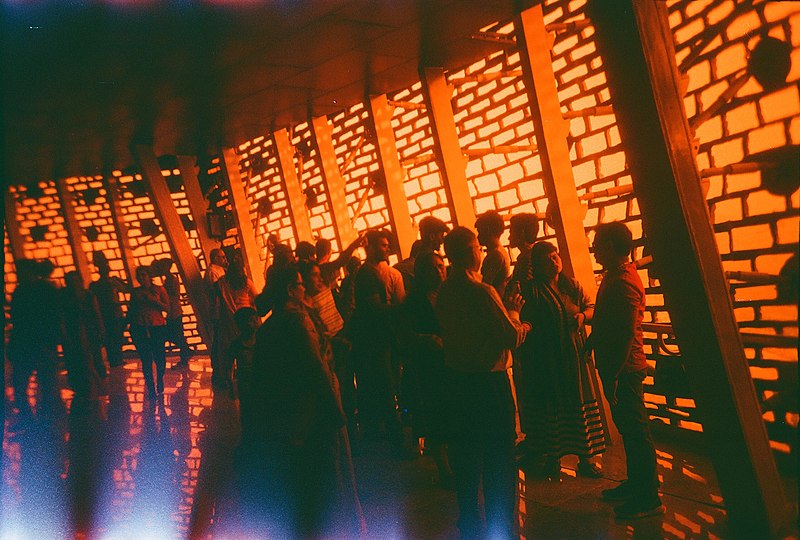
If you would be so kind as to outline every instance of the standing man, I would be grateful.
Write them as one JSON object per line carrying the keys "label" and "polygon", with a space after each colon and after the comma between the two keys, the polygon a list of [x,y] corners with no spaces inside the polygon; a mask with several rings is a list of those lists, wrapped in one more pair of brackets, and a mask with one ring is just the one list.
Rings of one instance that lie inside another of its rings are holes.
{"label": "standing man", "polygon": [[120,294],[129,292],[130,288],[126,282],[119,278],[110,275],[110,265],[103,251],[94,251],[93,256],[93,262],[99,272],[99,278],[89,285],[89,289],[96,297],[105,331],[104,336],[104,344],[109,365],[113,367],[123,366],[122,349],[126,323],[119,298]]}
{"label": "standing man", "polygon": [[478,243],[486,248],[486,255],[480,269],[483,282],[493,286],[502,299],[505,289],[510,275],[510,259],[505,249],[501,246],[500,239],[505,229],[505,224],[502,217],[495,211],[487,211],[476,219],[475,227],[478,232]]}
{"label": "standing man", "polygon": [[536,215],[532,213],[524,213],[511,216],[509,227],[509,247],[518,249],[519,251],[511,276],[507,285],[507,294],[518,293],[525,284],[532,278],[531,261],[531,249],[538,236],[539,230],[539,221]]}
{"label": "standing man", "polygon": [[402,432],[397,418],[395,397],[397,390],[397,370],[392,358],[394,335],[391,322],[391,308],[401,303],[406,296],[400,272],[389,266],[390,236],[387,230],[371,230],[366,233],[366,260],[355,276],[355,310],[353,316],[353,358],[358,387],[358,402],[359,418],[365,431],[374,436],[386,429],[398,451],[402,450]]}
{"label": "standing man", "polygon": [[596,363],[611,410],[613,420],[622,436],[626,456],[627,480],[615,488],[603,490],[602,500],[623,502],[614,510],[619,519],[635,519],[662,514],[666,511],[658,494],[659,482],[656,467],[656,455],[648,424],[649,416],[644,404],[643,385],[647,367],[643,345],[642,321],[645,308],[645,292],[635,266],[629,258],[633,245],[632,234],[625,224],[616,221],[597,226],[593,246],[594,256],[605,272],[597,297],[592,331],[588,346],[594,349]]}
{"label": "standing man", "polygon": [[180,295],[180,287],[178,278],[171,270],[174,263],[171,258],[165,258],[155,261],[151,266],[155,275],[162,277],[163,286],[167,293],[169,301],[167,311],[165,332],[166,341],[172,342],[179,350],[180,360],[171,368],[176,369],[188,368],[191,353],[185,335],[183,323],[183,313]]}
{"label": "standing man", "polygon": [[[519,311],[524,301],[518,293],[509,299],[509,310],[505,308],[496,290],[482,281],[479,271],[482,257],[481,248],[474,233],[465,227],[456,227],[444,240],[446,254],[452,265],[452,271],[441,287],[436,306],[436,313],[439,319],[446,364],[450,371],[448,389],[451,433],[449,455],[455,483],[459,508],[458,527],[463,538],[511,538],[515,536],[515,518],[517,471],[514,457],[515,427],[515,407],[507,372],[511,359],[511,351],[523,343],[530,326],[519,321]],[[488,530],[483,532],[478,505],[481,483],[483,487],[484,510]]]}
{"label": "standing man", "polygon": [[211,359],[212,371],[212,384],[219,385],[221,362],[224,362],[224,358],[219,358],[216,352],[215,342],[219,329],[220,314],[219,309],[217,281],[225,275],[228,264],[227,257],[222,249],[216,248],[211,250],[209,256],[211,264],[207,268],[204,278],[206,285],[209,302],[211,309],[212,328],[211,337],[211,343],[207,344]]}
{"label": "standing man", "polygon": [[433,216],[426,216],[419,221],[419,230],[420,238],[412,244],[409,257],[396,264],[395,268],[400,271],[403,277],[404,285],[407,294],[413,285],[414,279],[414,267],[416,258],[426,253],[439,252],[443,241],[444,235],[450,230],[445,222],[440,219]]}

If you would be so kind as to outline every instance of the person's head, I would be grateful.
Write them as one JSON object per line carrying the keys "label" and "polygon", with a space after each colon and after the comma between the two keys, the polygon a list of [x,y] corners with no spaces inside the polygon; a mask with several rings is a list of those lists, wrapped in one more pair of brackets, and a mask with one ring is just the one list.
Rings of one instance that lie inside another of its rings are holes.
{"label": "person's head", "polygon": [[15,261],[18,283],[26,283],[35,280],[36,276],[36,262],[34,259],[26,258]]}
{"label": "person's head", "polygon": [[84,289],[82,280],[79,273],[76,271],[70,271],[64,275],[65,288],[69,293],[73,294],[77,294],[81,293]]}
{"label": "person's head", "polygon": [[422,247],[434,251],[438,251],[442,244],[444,236],[449,230],[449,228],[444,221],[433,216],[425,216],[419,223],[420,240],[424,243]]}
{"label": "person's head", "polygon": [[218,248],[211,249],[210,256],[211,263],[224,268],[228,267],[228,262],[227,257],[223,250]]}
{"label": "person's head", "polygon": [[560,274],[563,268],[562,262],[556,246],[549,242],[545,241],[541,241],[534,244],[531,250],[531,262],[533,274],[536,279],[548,282]]}
{"label": "person's head", "polygon": [[260,319],[255,309],[251,307],[242,307],[235,312],[233,316],[234,321],[241,335],[253,335],[260,325]]}
{"label": "person's head", "polygon": [[387,261],[391,250],[390,245],[390,235],[388,231],[384,229],[374,229],[369,231],[365,234],[366,244],[365,248],[368,261],[375,263],[383,261]]}
{"label": "person's head", "polygon": [[539,221],[536,215],[532,213],[524,213],[511,216],[509,227],[509,245],[513,248],[519,248],[526,245],[531,245],[535,242],[539,232]]}
{"label": "person's head", "polygon": [[104,277],[108,276],[110,272],[110,265],[106,256],[102,251],[95,251],[92,256],[92,260],[100,275]]}
{"label": "person's head", "polygon": [[140,286],[145,287],[150,287],[152,284],[152,277],[149,270],[146,266],[140,266],[135,270],[136,279]]}
{"label": "person's head", "polygon": [[245,287],[247,278],[243,262],[240,258],[234,258],[229,265],[226,271],[225,275],[232,288],[239,291]]}
{"label": "person's head", "polygon": [[170,272],[171,267],[173,266],[173,262],[171,258],[161,258],[163,259],[158,259],[151,264],[150,268],[152,276],[159,276],[163,277],[167,276]]}
{"label": "person's head", "polygon": [[53,262],[49,259],[45,259],[37,260],[35,267],[35,273],[38,278],[46,280],[50,278],[55,270],[55,266]]}
{"label": "person's head", "polygon": [[480,245],[490,247],[496,244],[503,233],[505,228],[505,223],[499,213],[493,210],[490,210],[479,216],[475,223],[475,227],[478,232],[478,240]]}
{"label": "person's head", "polygon": [[352,255],[348,261],[346,265],[345,270],[347,275],[351,275],[355,273],[361,266],[362,262],[361,258],[357,255]]}
{"label": "person's head", "polygon": [[446,277],[445,265],[442,256],[434,252],[425,252],[416,259],[414,265],[415,279],[414,286],[423,293],[427,293],[438,289]]}
{"label": "person's head", "polygon": [[444,243],[445,253],[455,269],[478,271],[482,260],[482,252],[477,237],[474,232],[464,226],[460,226],[453,229],[444,239]]}
{"label": "person's head", "polygon": [[422,241],[418,239],[413,242],[410,249],[410,258],[416,258],[423,250],[424,245]]}
{"label": "person's head", "polygon": [[300,241],[297,245],[295,249],[295,256],[298,261],[310,261],[315,260],[316,256],[316,247],[309,242],[305,241]]}
{"label": "person's head", "polygon": [[316,243],[315,247],[316,251],[316,261],[321,264],[329,261],[332,253],[332,246],[331,241],[325,238],[319,238]]}
{"label": "person's head", "polygon": [[305,296],[305,286],[301,275],[296,264],[291,264],[285,267],[277,269],[271,277],[271,286],[274,305],[277,307],[285,306],[288,301],[292,300],[302,302]]}
{"label": "person's head", "polygon": [[319,264],[313,261],[299,261],[297,264],[298,269],[302,277],[306,291],[312,296],[317,294],[326,288],[326,284],[322,277],[321,270]]}
{"label": "person's head", "polygon": [[290,247],[285,244],[276,244],[272,250],[273,256],[273,265],[276,266],[283,267],[287,266],[295,261],[294,255]]}
{"label": "person's head", "polygon": [[598,225],[595,231],[595,235],[593,245],[593,250],[595,258],[599,264],[605,268],[611,268],[627,260],[633,247],[632,233],[624,223],[620,222],[611,222]]}

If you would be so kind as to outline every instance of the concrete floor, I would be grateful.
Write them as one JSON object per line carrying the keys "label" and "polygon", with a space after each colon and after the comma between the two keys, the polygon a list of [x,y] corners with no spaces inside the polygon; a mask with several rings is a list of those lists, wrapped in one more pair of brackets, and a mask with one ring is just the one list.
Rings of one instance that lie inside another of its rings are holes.
{"label": "concrete floor", "polygon": [[[71,390],[61,391],[66,411],[22,423],[7,409],[0,502],[0,538],[230,538],[240,535],[230,517],[232,455],[238,441],[238,408],[228,395],[215,395],[211,392],[209,359],[195,356],[188,372],[167,370],[164,403],[154,409],[143,403],[143,380],[136,361],[114,369],[108,380],[109,395],[96,411],[71,408]],[[599,500],[600,491],[623,480],[624,455],[620,446],[612,446],[602,459],[604,478],[595,480],[575,476],[576,459],[564,458],[559,480],[538,479],[519,471],[519,518],[522,538],[724,538],[729,536],[722,497],[708,459],[657,440],[659,469],[666,515],[628,523],[615,521],[612,506]],[[358,488],[370,538],[455,538],[457,511],[454,494],[438,485],[434,464],[428,456],[400,460],[394,457],[384,442],[354,442],[354,459]],[[791,500],[797,504],[796,479],[786,479]]]}

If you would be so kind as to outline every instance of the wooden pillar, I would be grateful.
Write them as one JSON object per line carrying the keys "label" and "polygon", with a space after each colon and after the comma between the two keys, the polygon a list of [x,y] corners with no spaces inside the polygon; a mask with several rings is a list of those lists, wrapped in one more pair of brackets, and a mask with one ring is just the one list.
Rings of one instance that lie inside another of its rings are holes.
{"label": "wooden pillar", "polygon": [[247,197],[239,166],[239,159],[234,148],[223,148],[221,152],[222,156],[222,169],[229,195],[229,199],[238,233],[239,246],[245,263],[249,269],[250,276],[254,283],[256,290],[261,291],[264,287],[264,269],[263,264],[259,257],[259,248],[256,241],[256,237],[249,210],[250,204]]}
{"label": "wooden pillar", "polygon": [[294,159],[294,149],[286,129],[274,131],[272,135],[278,155],[278,162],[287,196],[292,224],[295,233],[295,237],[298,242],[303,241],[313,242],[313,234],[308,213],[305,206],[303,190],[297,174]]}
{"label": "wooden pillar", "polygon": [[416,237],[411,221],[407,198],[404,187],[406,173],[399,160],[396,144],[396,140],[392,124],[393,108],[388,102],[386,95],[373,95],[368,98],[369,113],[369,120],[375,136],[375,145],[379,164],[386,180],[386,202],[389,213],[390,220],[393,225],[399,246],[401,259],[407,258],[410,254],[411,247]]}
{"label": "wooden pillar", "polygon": [[215,248],[219,247],[219,242],[212,238],[209,234],[206,216],[208,205],[199,183],[196,167],[196,158],[193,156],[177,156],[179,170],[180,170],[190,211],[204,256],[206,262],[206,266],[210,265],[210,251]]}
{"label": "wooden pillar", "polygon": [[333,141],[333,130],[326,116],[312,118],[312,133],[317,152],[320,157],[323,181],[326,187],[336,235],[339,245],[341,251],[356,239],[357,234],[350,217],[346,197],[345,181],[338,166]]}
{"label": "wooden pillar", "polygon": [[142,171],[142,175],[149,188],[156,213],[162,226],[198,322],[198,329],[202,338],[209,348],[211,344],[210,335],[210,318],[209,299],[196,257],[193,252],[187,238],[177,211],[173,204],[169,189],[151,147],[136,144],[133,148],[134,155]]}
{"label": "wooden pillar", "polygon": [[79,225],[75,210],[75,198],[74,193],[67,187],[65,178],[59,178],[55,182],[64,217],[64,224],[68,234],[68,239],[72,252],[73,260],[84,287],[91,283],[91,270],[86,252],[83,247],[83,231]]}
{"label": "wooden pillar", "polygon": [[10,193],[7,187],[4,195],[5,211],[5,219],[6,231],[8,235],[11,252],[15,262],[25,258],[24,243],[24,239],[21,233],[19,221],[17,213],[17,201],[18,193]]}
{"label": "wooden pillar", "polygon": [[714,463],[732,530],[740,537],[777,537],[791,516],[777,471],[742,345],[692,149],[692,142],[674,65],[672,34],[666,24],[665,6],[654,0],[619,0],[611,10],[605,1],[591,0],[589,10],[606,75],[654,263],[658,265],[663,291],[700,415],[710,457]]}
{"label": "wooden pillar", "polygon": [[130,245],[128,234],[128,227],[124,220],[121,202],[121,197],[119,189],[119,181],[117,177],[110,174],[106,177],[106,184],[107,200],[110,209],[112,220],[114,226],[123,263],[128,279],[128,283],[132,288],[135,278],[136,263],[134,255]]}
{"label": "wooden pillar", "polygon": [[423,67],[420,71],[423,90],[435,145],[435,151],[453,219],[457,225],[473,228],[476,218],[472,198],[470,194],[466,174],[466,160],[461,149],[451,103],[451,91],[446,80],[443,67]]}
{"label": "wooden pillar", "polygon": [[515,29],[525,85],[527,90],[543,173],[543,182],[558,243],[565,270],[576,278],[593,298],[597,288],[587,239],[583,224],[583,209],[579,200],[573,174],[568,142],[569,124],[562,116],[550,51],[550,39],[544,23],[541,5],[520,12],[515,21]]}

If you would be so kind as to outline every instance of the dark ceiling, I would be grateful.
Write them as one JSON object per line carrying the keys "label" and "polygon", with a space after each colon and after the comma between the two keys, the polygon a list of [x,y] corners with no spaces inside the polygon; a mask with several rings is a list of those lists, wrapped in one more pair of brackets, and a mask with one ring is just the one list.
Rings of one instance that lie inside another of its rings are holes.
{"label": "dark ceiling", "polygon": [[129,149],[132,142],[152,144],[156,154],[198,154],[237,144],[280,127],[338,111],[363,100],[366,94],[398,90],[417,82],[420,63],[451,68],[462,67],[498,48],[494,45],[468,37],[494,21],[510,19],[519,0],[275,0],[267,2],[173,2],[168,6],[155,2],[27,2],[11,0],[3,3],[3,32],[4,182],[12,184],[72,175],[96,174],[133,164]]}

